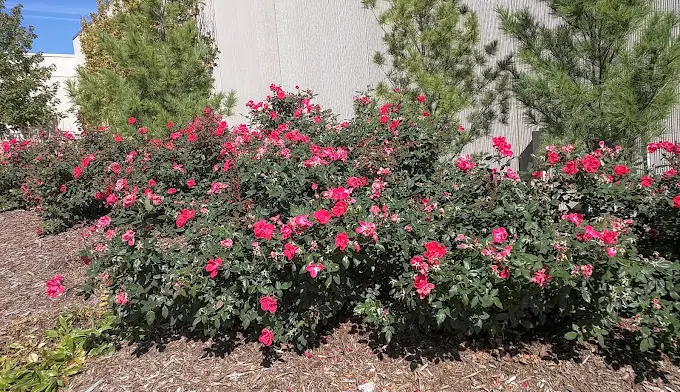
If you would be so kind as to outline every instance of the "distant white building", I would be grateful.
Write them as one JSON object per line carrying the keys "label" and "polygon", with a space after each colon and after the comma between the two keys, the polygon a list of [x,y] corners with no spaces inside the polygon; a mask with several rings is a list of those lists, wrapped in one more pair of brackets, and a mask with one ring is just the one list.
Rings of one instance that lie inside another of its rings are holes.
{"label": "distant white building", "polygon": [[70,110],[73,106],[68,94],[66,87],[66,81],[76,76],[76,69],[78,62],[75,55],[63,54],[43,54],[44,61],[43,65],[54,65],[55,68],[48,83],[51,84],[57,83],[57,92],[56,96],[60,102],[56,108],[61,117],[56,123],[54,127],[66,131],[78,132],[79,128],[76,119],[75,113]]}

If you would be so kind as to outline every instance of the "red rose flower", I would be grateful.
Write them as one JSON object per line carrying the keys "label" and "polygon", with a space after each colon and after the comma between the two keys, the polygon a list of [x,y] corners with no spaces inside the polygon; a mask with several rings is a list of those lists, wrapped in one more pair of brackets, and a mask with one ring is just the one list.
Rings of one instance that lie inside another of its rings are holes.
{"label": "red rose flower", "polygon": [[315,264],[313,263],[305,267],[305,269],[309,274],[311,278],[316,278],[319,272],[323,270],[325,266],[321,263]]}
{"label": "red rose flower", "polygon": [[271,240],[274,230],[275,226],[273,224],[269,224],[264,220],[260,220],[253,225],[255,237],[261,239]]}
{"label": "red rose flower", "polygon": [[510,275],[509,269],[506,266],[504,269],[500,270],[497,271],[498,275],[501,279],[508,279]]}
{"label": "red rose flower", "polygon": [[112,205],[116,203],[118,199],[116,195],[112,193],[108,195],[105,200],[107,205]]}
{"label": "red rose flower", "polygon": [[274,332],[267,328],[264,328],[261,332],[261,334],[258,340],[260,342],[265,346],[268,347],[273,343],[274,337]]}
{"label": "red rose flower", "polygon": [[63,286],[62,282],[64,278],[62,275],[56,275],[45,283],[46,287],[46,295],[49,297],[54,299],[65,291],[65,287]]}
{"label": "red rose flower", "polygon": [[537,179],[542,179],[545,172],[546,171],[536,171],[531,174],[532,178]]}
{"label": "red rose flower", "polygon": [[114,301],[115,303],[119,305],[124,305],[128,303],[128,297],[126,292],[120,292],[115,296]]}
{"label": "red rose flower", "polygon": [[435,288],[434,284],[428,282],[428,276],[424,274],[420,273],[414,277],[414,281],[413,285],[419,295],[420,299],[424,299],[428,295],[430,294],[431,290]]}
{"label": "red rose flower", "polygon": [[295,245],[290,243],[286,243],[284,246],[284,250],[283,252],[286,258],[290,261],[292,261],[299,250],[299,247],[295,246]]}
{"label": "red rose flower", "polygon": [[581,165],[586,172],[591,173],[596,173],[598,170],[601,164],[600,160],[592,155],[586,155],[581,161]]}
{"label": "red rose flower", "polygon": [[508,234],[505,228],[501,227],[492,230],[492,235],[495,243],[501,244],[507,239],[508,235]]}
{"label": "red rose flower", "polygon": [[187,222],[195,217],[197,211],[193,210],[183,209],[178,216],[176,220],[176,224],[177,228],[181,228],[184,227]]}
{"label": "red rose flower", "polygon": [[424,243],[424,247],[426,251],[423,256],[431,263],[440,259],[447,253],[446,247],[442,244],[435,241]]}
{"label": "red rose flower", "polygon": [[347,232],[342,232],[337,235],[335,240],[335,244],[341,251],[345,250],[349,243],[349,238]]}
{"label": "red rose flower", "polygon": [[675,196],[673,200],[674,204],[673,208],[680,208],[680,195],[676,196]]}
{"label": "red rose flower", "polygon": [[618,243],[618,233],[614,231],[610,231],[605,229],[600,233],[600,237],[599,238],[606,244],[614,244]]}
{"label": "red rose flower", "polygon": [[562,172],[568,175],[575,175],[578,171],[578,169],[577,162],[573,160],[565,163],[565,165],[562,169]]}
{"label": "red rose flower", "polygon": [[188,180],[187,180],[186,184],[190,189],[195,187],[196,182],[195,181],[193,178]]}
{"label": "red rose flower", "polygon": [[131,125],[135,124],[137,120],[135,119],[137,118],[131,117],[128,120],[128,124]]}
{"label": "red rose flower", "polygon": [[565,214],[562,216],[562,220],[567,220],[567,221],[572,223],[577,226],[580,226],[583,220],[583,215],[578,213],[568,213],[570,214]]}
{"label": "red rose flower", "polygon": [[347,209],[347,203],[340,201],[342,202],[337,202],[331,210],[331,213],[333,217],[340,217],[345,214],[345,213]]}
{"label": "red rose flower", "polygon": [[343,201],[347,199],[351,193],[351,189],[349,189],[342,187],[337,187],[339,188],[334,188],[330,190],[330,197],[333,201],[337,202],[339,201]]}
{"label": "red rose flower", "polygon": [[277,301],[275,297],[271,296],[264,296],[260,298],[260,306],[263,311],[272,313],[272,314],[276,313],[277,309]]}
{"label": "red rose flower", "polygon": [[348,187],[353,188],[359,188],[363,186],[367,186],[368,184],[368,180],[364,177],[352,177],[348,178],[347,183]]}
{"label": "red rose flower", "polygon": [[128,246],[134,246],[135,242],[135,237],[134,239],[135,232],[132,230],[127,230],[121,237],[121,238],[123,242],[127,242]]}
{"label": "red rose flower", "polygon": [[643,176],[640,180],[640,183],[642,187],[647,188],[651,186],[653,182],[653,180],[651,177],[647,176]]}
{"label": "red rose flower", "polygon": [[219,267],[222,265],[224,260],[217,257],[213,259],[209,259],[205,268],[206,272],[210,272],[210,277],[214,278],[217,276]]}
{"label": "red rose flower", "polygon": [[592,274],[594,268],[593,268],[592,264],[588,264],[586,265],[582,265],[580,268],[582,273],[584,277],[589,278]]}
{"label": "red rose flower", "polygon": [[505,137],[501,136],[497,137],[493,137],[492,140],[493,145],[499,152],[502,156],[508,157],[512,157],[513,153],[511,149],[511,145],[507,142]]}
{"label": "red rose flower", "polygon": [[456,164],[459,170],[466,173],[473,169],[475,167],[475,163],[470,155],[463,155],[457,159]]}
{"label": "red rose flower", "polygon": [[79,166],[78,166],[73,169],[73,176],[76,180],[77,179],[83,174],[83,169]]}
{"label": "red rose flower", "polygon": [[316,221],[321,224],[325,225],[326,224],[330,221],[331,215],[330,211],[324,210],[317,210],[313,215]]}
{"label": "red rose flower", "polygon": [[614,173],[619,176],[623,176],[629,173],[630,173],[630,169],[627,166],[623,165],[616,165],[614,169]]}
{"label": "red rose flower", "polygon": [[535,272],[533,277],[531,278],[531,282],[538,284],[541,287],[545,287],[547,283],[551,281],[553,279],[552,278],[547,271],[546,268],[539,269],[541,270]]}

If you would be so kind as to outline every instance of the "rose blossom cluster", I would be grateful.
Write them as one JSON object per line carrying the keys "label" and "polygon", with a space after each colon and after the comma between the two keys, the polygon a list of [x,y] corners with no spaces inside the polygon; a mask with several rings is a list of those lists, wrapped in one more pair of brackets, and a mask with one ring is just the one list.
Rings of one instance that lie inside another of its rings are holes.
{"label": "rose blossom cluster", "polygon": [[447,249],[444,245],[435,241],[431,241],[423,244],[425,250],[424,254],[415,256],[410,260],[410,264],[417,270],[417,274],[413,277],[413,286],[418,294],[420,299],[424,299],[435,288],[434,284],[428,281],[428,270],[432,267],[438,267],[442,258],[447,254]]}

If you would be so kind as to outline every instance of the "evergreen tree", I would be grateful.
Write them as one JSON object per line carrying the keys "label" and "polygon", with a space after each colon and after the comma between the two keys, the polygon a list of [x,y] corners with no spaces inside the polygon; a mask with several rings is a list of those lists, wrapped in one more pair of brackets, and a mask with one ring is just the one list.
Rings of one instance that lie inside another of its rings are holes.
{"label": "evergreen tree", "polygon": [[46,126],[57,119],[55,107],[58,102],[55,97],[57,86],[47,84],[55,67],[43,65],[44,58],[41,53],[31,54],[32,45],[36,35],[32,26],[26,27],[21,25],[22,20],[21,5],[16,6],[9,10],[5,9],[5,0],[0,0],[0,138],[7,135],[10,130],[28,136],[27,132],[31,129]]}
{"label": "evergreen tree", "polygon": [[[170,121],[181,123],[187,122],[208,105],[229,116],[235,103],[234,93],[216,95],[213,91],[214,78],[212,73],[218,52],[211,38],[199,30],[198,21],[199,3],[195,0],[125,0],[121,2],[109,3],[108,7],[101,7],[99,17],[93,26],[99,38],[90,50],[98,59],[77,70],[77,80],[69,85],[69,92],[78,109],[81,120],[87,128],[104,124],[123,129],[129,117],[135,117],[143,126],[156,131],[165,129],[165,124]],[[103,24],[102,12],[108,14]]]}
{"label": "evergreen tree", "polygon": [[[453,141],[458,148],[488,130],[496,119],[500,119],[505,122],[508,110],[509,94],[506,89],[507,76],[502,73],[498,64],[493,63],[498,45],[495,41],[482,46],[477,14],[458,0],[361,0],[364,7],[373,11],[384,32],[383,38],[387,51],[387,57],[379,52],[374,55],[374,62],[384,67],[386,76],[393,88],[380,84],[376,92],[389,100],[395,88],[405,93],[412,99],[421,94],[426,97],[429,113],[446,128],[453,132],[443,136]],[[458,132],[459,117],[466,113],[470,128],[463,133]]]}
{"label": "evergreen tree", "polygon": [[502,30],[519,44],[516,58],[511,67],[513,94],[524,107],[530,123],[545,131],[548,141],[581,143],[588,148],[595,148],[600,141],[624,147],[624,151],[642,152],[641,147],[664,132],[663,121],[667,118],[678,101],[678,85],[680,81],[680,40],[674,32],[679,26],[678,16],[672,13],[653,11],[653,0],[540,0],[560,22],[554,27],[548,27],[527,10],[512,12],[506,9],[499,10]]}

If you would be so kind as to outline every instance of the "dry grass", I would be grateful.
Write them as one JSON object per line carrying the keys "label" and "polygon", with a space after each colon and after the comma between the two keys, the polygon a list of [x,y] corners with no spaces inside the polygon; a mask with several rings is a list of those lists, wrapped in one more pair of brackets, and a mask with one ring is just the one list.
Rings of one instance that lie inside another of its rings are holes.
{"label": "dry grass", "polygon": [[[474,347],[475,342],[455,344],[444,338],[420,342],[417,346],[401,345],[394,351],[383,351],[372,342],[368,334],[357,330],[353,323],[341,324],[319,347],[302,355],[289,351],[266,351],[258,344],[238,340],[234,342],[206,342],[178,339],[161,346],[153,346],[141,353],[138,346],[124,346],[114,353],[87,363],[84,371],[73,378],[69,391],[87,392],[120,391],[293,391],[297,392],[332,391],[452,391],[573,391],[613,392],[634,391],[657,392],[680,392],[680,369],[663,356],[641,356],[630,351],[623,340],[605,350],[587,346],[576,351],[559,347],[538,337],[527,343],[507,338],[499,348]],[[75,287],[82,281],[85,268],[75,255],[82,241],[75,230],[55,236],[39,238],[35,233],[39,220],[34,214],[22,211],[0,213],[0,312],[0,346],[36,335],[55,324],[57,314],[64,310],[74,310],[87,305],[72,292],[52,301],[44,295],[44,281],[57,273],[65,275],[67,287]]]}

